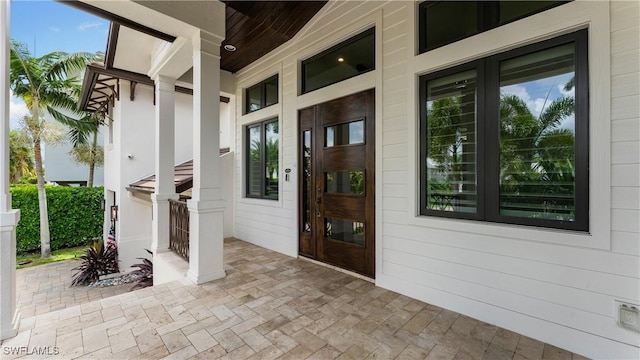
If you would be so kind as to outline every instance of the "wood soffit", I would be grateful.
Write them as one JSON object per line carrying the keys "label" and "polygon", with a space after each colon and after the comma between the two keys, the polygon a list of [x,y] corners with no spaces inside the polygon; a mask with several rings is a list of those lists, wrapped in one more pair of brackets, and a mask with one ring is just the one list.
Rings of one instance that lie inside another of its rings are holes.
{"label": "wood soffit", "polygon": [[[222,0],[226,5],[226,39],[222,42],[221,55],[221,69],[234,73],[258,59],[294,37],[303,26],[326,4],[327,0],[319,1],[232,1]],[[92,94],[90,90],[96,90],[99,83],[106,81],[111,84],[116,78],[153,86],[153,81],[146,75],[115,68],[113,66],[120,27],[124,26],[165,41],[174,42],[175,36],[147,27],[77,0],[57,0],[68,5],[112,21],[105,57],[105,64],[92,64],[87,67],[81,98],[80,109],[106,112],[108,94]],[[191,89],[176,86],[176,92],[190,93]],[[228,44],[235,46],[237,51],[231,52],[223,49]],[[114,97],[119,86],[111,86]],[[221,101],[228,102],[228,98],[221,97]]]}

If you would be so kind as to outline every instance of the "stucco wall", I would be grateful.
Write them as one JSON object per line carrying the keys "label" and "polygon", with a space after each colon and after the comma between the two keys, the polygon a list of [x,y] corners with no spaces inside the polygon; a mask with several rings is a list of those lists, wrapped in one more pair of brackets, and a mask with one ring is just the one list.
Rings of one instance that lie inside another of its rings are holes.
{"label": "stucco wall", "polygon": [[[330,2],[294,39],[237,73],[236,112],[241,115],[243,89],[276,73],[280,74],[280,103],[236,119],[236,138],[235,237],[293,256],[297,254],[297,204],[297,109],[370,88],[376,87],[376,283],[380,286],[465,314],[590,357],[601,358],[636,358],[640,355],[638,334],[616,326],[615,299],[640,304],[640,120],[638,112],[640,77],[640,4],[635,1],[613,2],[579,0],[421,55],[416,56],[416,2]],[[417,79],[421,75],[589,26],[590,130],[590,234],[458,220],[447,220],[417,216],[418,200]],[[358,33],[372,24],[376,26],[376,71],[298,97],[298,62]],[[244,195],[244,126],[273,117],[280,118],[280,179],[285,168],[293,168],[291,182],[281,182],[279,201],[247,199]]]}
{"label": "stucco wall", "polygon": [[[155,113],[153,87],[138,84],[135,91],[135,101],[130,101],[130,89],[128,81],[120,80],[120,98],[113,109],[112,144],[109,144],[109,129],[105,129],[105,193],[115,192],[117,204],[119,208],[119,218],[116,229],[119,251],[121,271],[129,271],[131,265],[139,261],[135,258],[149,256],[143,249],[150,249],[152,233],[151,229],[152,209],[150,200],[141,199],[132,195],[126,188],[130,184],[155,172],[155,145],[154,141]],[[176,164],[192,159],[192,137],[193,125],[192,96],[180,93],[175,93],[175,160]],[[228,145],[231,114],[229,106],[221,106],[221,122],[225,123],[226,132],[220,134]],[[233,203],[229,195],[225,217],[225,236],[232,236],[232,224]],[[222,191],[226,194],[231,194],[232,177],[226,184],[228,191]],[[106,195],[107,209],[112,203],[112,199]],[[107,210],[104,224],[110,224]],[[231,160],[223,160],[221,164],[228,164]],[[233,159],[233,154],[229,154],[229,158]],[[105,238],[108,230],[108,225],[105,231]]]}

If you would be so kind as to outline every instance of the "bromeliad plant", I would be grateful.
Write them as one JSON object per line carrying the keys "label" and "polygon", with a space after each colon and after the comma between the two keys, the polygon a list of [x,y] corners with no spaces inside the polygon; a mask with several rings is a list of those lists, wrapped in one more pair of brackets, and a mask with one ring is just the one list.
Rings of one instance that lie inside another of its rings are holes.
{"label": "bromeliad plant", "polygon": [[81,257],[82,261],[81,265],[73,269],[79,271],[74,276],[71,284],[72,286],[83,285],[87,285],[98,280],[101,275],[103,275],[120,272],[119,271],[116,248],[110,247],[109,246],[105,247],[101,238],[93,242],[93,245],[88,248],[85,254]]}
{"label": "bromeliad plant", "polygon": [[[132,265],[132,267],[136,267],[139,269],[132,271],[132,275],[137,276],[137,283],[128,291],[132,291],[148,287],[153,285],[153,262],[145,258],[137,258],[143,262],[141,263]],[[145,249],[151,256],[153,253],[147,249]]]}

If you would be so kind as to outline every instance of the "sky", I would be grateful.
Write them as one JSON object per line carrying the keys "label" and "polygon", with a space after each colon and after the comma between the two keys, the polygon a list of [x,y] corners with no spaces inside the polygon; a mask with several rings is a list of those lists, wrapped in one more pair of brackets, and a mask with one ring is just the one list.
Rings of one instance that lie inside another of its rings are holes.
{"label": "sky", "polygon": [[[12,0],[11,5],[11,38],[26,45],[33,56],[41,56],[55,51],[76,52],[105,52],[109,26],[109,21],[94,16],[61,3],[50,0]],[[12,128],[19,128],[19,119],[28,113],[25,103],[11,95],[10,122]]]}

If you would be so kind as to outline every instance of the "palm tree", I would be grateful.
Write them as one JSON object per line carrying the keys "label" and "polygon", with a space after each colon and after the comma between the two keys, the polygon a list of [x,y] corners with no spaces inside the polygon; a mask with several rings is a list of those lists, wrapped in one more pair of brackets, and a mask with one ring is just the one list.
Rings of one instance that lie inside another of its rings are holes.
{"label": "palm tree", "polygon": [[571,206],[574,193],[575,136],[572,130],[560,128],[562,121],[574,113],[575,106],[574,97],[562,97],[554,99],[548,106],[544,106],[539,116],[534,116],[524,100],[514,95],[502,94],[500,104],[500,158],[502,195],[505,201],[520,204],[526,203],[532,206],[544,206],[548,208],[545,212],[573,213]]}
{"label": "palm tree", "polygon": [[26,139],[25,134],[16,130],[11,130],[9,136],[10,134],[10,182],[15,183],[19,182],[24,177],[35,175],[35,167],[32,148],[29,145],[28,139]]}
{"label": "palm tree", "polygon": [[[70,154],[74,162],[78,164],[84,164],[89,166],[89,173],[87,187],[93,187],[95,167],[99,167],[103,165],[104,161],[104,152],[102,147],[97,144],[97,140],[99,127],[105,124],[101,114],[86,112],[81,120],[82,128],[74,127],[69,130],[68,136],[72,143],[73,147]],[[91,136],[91,143],[89,143],[87,137]]]}
{"label": "palm tree", "polygon": [[78,120],[69,115],[76,113],[77,101],[80,90],[80,85],[77,77],[68,77],[72,73],[81,71],[86,65],[94,59],[95,55],[88,53],[80,53],[68,54],[64,52],[53,52],[40,57],[32,56],[25,45],[12,40],[10,50],[10,87],[16,97],[23,99],[30,112],[30,116],[26,118],[28,126],[37,130],[33,135],[34,152],[38,189],[40,218],[41,254],[43,258],[50,256],[50,235],[42,159],[41,144],[42,139],[40,131],[44,128],[44,115],[48,114],[61,123],[73,127],[82,127]]}

